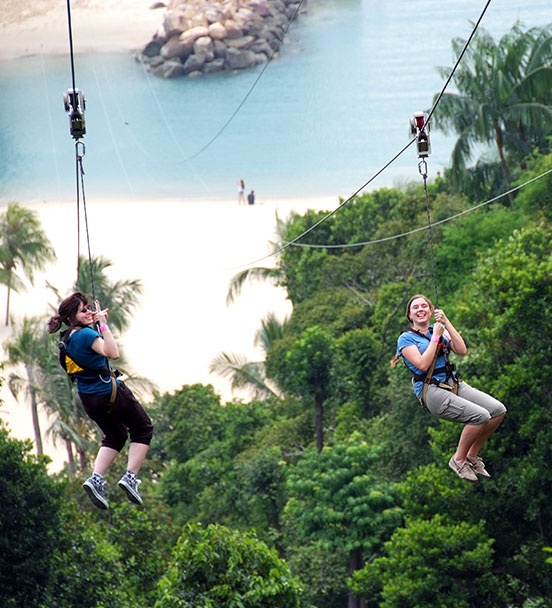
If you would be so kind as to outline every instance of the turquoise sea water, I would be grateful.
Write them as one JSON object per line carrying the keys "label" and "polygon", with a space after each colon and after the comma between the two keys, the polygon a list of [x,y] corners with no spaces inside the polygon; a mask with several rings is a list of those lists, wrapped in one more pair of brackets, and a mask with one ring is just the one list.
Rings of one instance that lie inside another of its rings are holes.
{"label": "turquoise sea water", "polygon": [[[165,81],[150,77],[129,54],[76,54],[76,86],[84,91],[87,99],[84,167],[87,196],[180,198],[184,200],[230,199],[236,197],[236,181],[243,176],[247,190],[254,188],[259,198],[333,196],[349,197],[401,150],[409,141],[409,117],[416,111],[430,108],[433,97],[444,85],[434,66],[452,64],[451,38],[467,37],[487,2],[471,0],[309,0],[306,11],[291,28],[281,54],[258,77],[264,66],[237,74]],[[60,57],[37,56],[0,62],[0,201],[75,197],[75,150],[61,96],[71,87],[70,56]],[[498,38],[519,19],[526,27],[552,23],[551,0],[493,0],[481,25]],[[413,145],[369,186],[369,190],[419,178],[416,154]],[[428,162],[430,178],[448,164],[452,141],[436,131],[432,133],[432,154]]]}

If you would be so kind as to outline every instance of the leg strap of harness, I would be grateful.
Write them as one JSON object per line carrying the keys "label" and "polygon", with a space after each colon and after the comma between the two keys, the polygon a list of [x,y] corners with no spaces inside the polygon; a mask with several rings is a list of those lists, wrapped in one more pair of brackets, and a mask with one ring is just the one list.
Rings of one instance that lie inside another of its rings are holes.
{"label": "leg strap of harness", "polygon": [[454,376],[452,376],[453,382],[452,386],[446,383],[439,382],[436,378],[432,378],[428,381],[425,381],[420,401],[424,408],[428,410],[426,403],[426,397],[428,386],[432,384],[442,389],[458,394],[458,379]]}
{"label": "leg strap of harness", "polygon": [[111,407],[114,403],[116,398],[117,392],[117,381],[115,375],[111,376],[112,389],[110,397],[109,404]]}

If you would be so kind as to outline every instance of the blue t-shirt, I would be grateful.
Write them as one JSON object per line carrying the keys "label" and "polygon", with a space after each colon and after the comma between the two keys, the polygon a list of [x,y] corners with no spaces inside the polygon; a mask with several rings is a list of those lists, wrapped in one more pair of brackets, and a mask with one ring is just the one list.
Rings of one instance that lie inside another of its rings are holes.
{"label": "blue t-shirt", "polygon": [[[92,349],[92,345],[96,339],[101,336],[98,332],[88,327],[84,327],[74,332],[70,337],[67,346],[67,351],[81,367],[84,367],[86,371],[76,374],[77,387],[78,393],[91,394],[107,394],[111,392],[112,388],[111,376],[108,372],[108,359],[102,355],[98,354]],[[94,374],[90,370],[98,369],[98,373]],[[105,371],[100,372],[101,368]]]}
{"label": "blue t-shirt", "polygon": [[[433,326],[431,326],[425,336],[419,334],[411,331],[404,332],[399,336],[397,344],[397,353],[402,356],[402,349],[409,346],[414,345],[418,348],[422,355],[428,347],[432,337]],[[440,347],[439,353],[436,360],[434,369],[436,370],[444,368],[446,364],[446,359],[442,348]],[[420,397],[422,393],[424,384],[423,380],[413,380],[413,385],[416,396]],[[413,372],[420,375],[426,372],[417,368],[403,356],[403,360],[408,368]],[[446,370],[438,373],[433,372],[432,377],[441,382],[446,382]],[[449,349],[449,341],[443,335],[444,348]]]}

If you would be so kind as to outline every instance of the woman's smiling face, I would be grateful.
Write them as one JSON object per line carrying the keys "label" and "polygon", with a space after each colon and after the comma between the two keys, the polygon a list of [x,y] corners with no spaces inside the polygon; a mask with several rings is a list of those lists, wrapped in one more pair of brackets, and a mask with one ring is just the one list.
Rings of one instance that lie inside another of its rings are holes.
{"label": "woman's smiling face", "polygon": [[414,323],[423,324],[428,323],[431,317],[433,311],[431,306],[429,302],[423,297],[417,297],[411,302],[409,310],[409,319]]}

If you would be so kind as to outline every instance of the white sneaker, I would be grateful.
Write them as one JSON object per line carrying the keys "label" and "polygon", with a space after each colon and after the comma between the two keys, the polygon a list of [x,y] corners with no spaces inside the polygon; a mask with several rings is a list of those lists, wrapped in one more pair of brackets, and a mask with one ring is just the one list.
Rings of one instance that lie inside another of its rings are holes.
{"label": "white sneaker", "polygon": [[491,476],[486,469],[483,460],[479,457],[469,457],[468,455],[467,460],[470,463],[473,470],[477,475],[486,478],[491,478]]}
{"label": "white sneaker", "polygon": [[453,456],[449,461],[449,467],[461,478],[471,482],[475,482],[479,480],[471,464],[467,459],[461,465]]}

